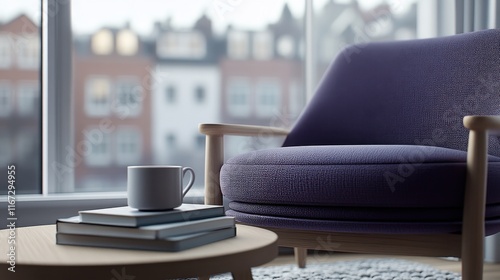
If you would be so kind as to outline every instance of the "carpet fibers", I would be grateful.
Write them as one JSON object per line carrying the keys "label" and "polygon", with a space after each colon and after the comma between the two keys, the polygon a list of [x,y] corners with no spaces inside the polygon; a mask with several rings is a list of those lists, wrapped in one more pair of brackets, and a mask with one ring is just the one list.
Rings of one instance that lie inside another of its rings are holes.
{"label": "carpet fibers", "polygon": [[[313,264],[308,264],[303,270],[294,265],[289,265],[253,268],[252,273],[255,280],[273,279],[296,280],[304,280],[309,279],[316,280],[457,280],[461,279],[460,274],[439,270],[427,265],[403,260],[393,259],[362,259],[364,260],[342,261],[329,263]],[[213,276],[209,279],[224,280],[233,278],[228,274]]]}

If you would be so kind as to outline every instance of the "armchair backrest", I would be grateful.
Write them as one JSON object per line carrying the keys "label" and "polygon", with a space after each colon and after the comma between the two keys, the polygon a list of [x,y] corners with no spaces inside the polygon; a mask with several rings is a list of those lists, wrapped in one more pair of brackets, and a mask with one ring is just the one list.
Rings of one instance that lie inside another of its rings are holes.
{"label": "armchair backrest", "polygon": [[[468,132],[462,125],[462,118],[466,115],[500,115],[500,29],[494,29],[438,38],[402,41],[372,43],[350,46],[340,53],[325,73],[314,96],[298,120],[285,141],[284,146],[318,145],[406,144],[438,146],[466,151]],[[490,154],[500,155],[500,147],[499,140],[490,141]]]}

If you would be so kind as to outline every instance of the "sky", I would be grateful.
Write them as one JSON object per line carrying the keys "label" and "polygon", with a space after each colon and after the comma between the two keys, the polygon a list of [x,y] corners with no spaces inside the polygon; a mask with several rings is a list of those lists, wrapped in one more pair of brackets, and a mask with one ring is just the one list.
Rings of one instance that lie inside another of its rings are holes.
{"label": "sky", "polygon": [[[284,3],[288,3],[292,13],[296,17],[302,17],[305,9],[305,1],[299,0],[72,0],[72,21],[73,31],[77,34],[89,34],[104,26],[113,27],[122,27],[128,22],[135,31],[147,35],[152,31],[153,23],[157,21],[165,22],[170,17],[172,25],[181,28],[189,28],[204,13],[212,20],[214,29],[218,32],[222,32],[230,24],[236,27],[246,29],[262,29],[268,24],[276,21],[280,16]],[[36,21],[40,20],[40,13],[37,7],[40,0],[0,0],[5,3],[0,11],[0,21],[5,21],[22,12],[26,14]],[[383,0],[361,0],[360,4],[364,7],[369,7],[381,2]],[[312,0],[316,10],[321,8],[327,0]],[[351,0],[335,0],[339,2],[348,2]],[[68,0],[57,0],[63,4]],[[393,2],[398,0],[388,0]]]}

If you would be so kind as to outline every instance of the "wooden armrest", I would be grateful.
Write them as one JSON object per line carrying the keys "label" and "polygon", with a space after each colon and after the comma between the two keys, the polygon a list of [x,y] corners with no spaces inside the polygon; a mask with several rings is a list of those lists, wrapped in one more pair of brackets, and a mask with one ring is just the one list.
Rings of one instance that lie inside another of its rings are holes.
{"label": "wooden armrest", "polygon": [[248,125],[224,124],[199,124],[199,130],[202,134],[209,135],[226,135],[249,136],[258,136],[263,134],[268,135],[284,136],[288,135],[289,131],[285,129],[273,127],[260,126]]}
{"label": "wooden armrest", "polygon": [[225,124],[199,124],[199,131],[206,136],[205,165],[205,204],[218,205],[223,205],[223,200],[220,188],[220,170],[223,164],[224,154],[223,139],[225,135],[248,136],[284,136],[288,135],[289,131],[285,129],[279,128],[260,126],[245,125]]}
{"label": "wooden armrest", "polygon": [[490,115],[482,116],[478,115],[474,115],[472,116],[465,116],[463,120],[463,123],[465,127],[471,130],[480,131],[490,130],[495,131],[500,131],[500,116],[494,115]]}

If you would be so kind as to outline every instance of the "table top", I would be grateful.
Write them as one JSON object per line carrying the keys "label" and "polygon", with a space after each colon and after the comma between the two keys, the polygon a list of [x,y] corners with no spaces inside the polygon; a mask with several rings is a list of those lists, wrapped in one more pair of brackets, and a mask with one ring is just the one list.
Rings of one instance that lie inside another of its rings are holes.
{"label": "table top", "polygon": [[[242,225],[237,225],[237,236],[232,238],[179,252],[163,252],[104,248],[62,245],[57,245],[55,239],[56,225],[47,225],[21,228],[16,229],[15,237],[16,243],[16,273],[24,268],[33,271],[40,271],[58,268],[78,268],[81,272],[86,267],[96,270],[96,268],[103,268],[108,271],[107,279],[111,279],[109,271],[130,265],[136,268],[143,267],[152,271],[161,267],[157,273],[168,271],[170,276],[176,277],[184,275],[183,269],[189,270],[191,275],[195,269],[198,275],[208,275],[218,272],[225,272],[242,269],[263,264],[275,258],[277,254],[277,234],[264,229]],[[10,246],[7,241],[10,233],[9,229],[0,231],[0,251],[5,253],[0,254],[0,276],[4,274],[9,266],[7,252]],[[214,265],[221,267],[215,269]]]}

